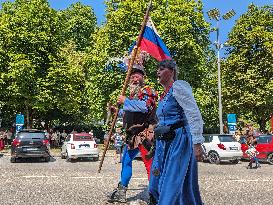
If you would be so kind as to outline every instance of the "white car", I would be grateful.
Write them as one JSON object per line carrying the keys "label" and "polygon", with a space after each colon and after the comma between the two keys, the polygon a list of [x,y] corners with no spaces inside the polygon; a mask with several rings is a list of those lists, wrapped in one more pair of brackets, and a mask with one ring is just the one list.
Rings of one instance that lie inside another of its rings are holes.
{"label": "white car", "polygon": [[227,160],[232,162],[233,163],[237,164],[243,155],[243,153],[241,149],[241,144],[238,142],[236,140],[232,135],[224,134],[213,134],[209,135],[204,135],[205,140],[202,146],[205,152],[205,154],[210,163],[218,164],[221,162],[219,161]]}
{"label": "white car", "polygon": [[75,133],[73,134],[69,134],[62,145],[61,154],[62,159],[66,159],[67,161],[71,161],[71,159],[86,158],[91,158],[95,160],[99,160],[99,151],[96,143],[91,135],[87,133]]}

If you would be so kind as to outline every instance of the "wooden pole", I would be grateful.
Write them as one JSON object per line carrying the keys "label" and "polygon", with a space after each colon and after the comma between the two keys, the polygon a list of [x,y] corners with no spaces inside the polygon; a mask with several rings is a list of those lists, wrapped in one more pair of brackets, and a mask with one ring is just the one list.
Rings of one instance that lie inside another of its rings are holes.
{"label": "wooden pole", "polygon": [[[150,0],[149,5],[146,11],[142,24],[140,32],[138,36],[136,45],[133,50],[132,53],[131,59],[130,59],[128,68],[125,80],[123,86],[122,90],[121,95],[125,95],[126,89],[127,89],[131,74],[134,63],[141,40],[143,37],[144,30],[149,17],[149,13],[151,9],[152,5],[152,0]],[[100,173],[102,166],[107,150],[108,149],[110,140],[113,133],[113,130],[117,120],[119,109],[119,105],[116,105],[117,109],[116,109],[112,123],[110,129],[108,133],[108,136],[106,144],[100,163],[98,171],[98,173]]]}

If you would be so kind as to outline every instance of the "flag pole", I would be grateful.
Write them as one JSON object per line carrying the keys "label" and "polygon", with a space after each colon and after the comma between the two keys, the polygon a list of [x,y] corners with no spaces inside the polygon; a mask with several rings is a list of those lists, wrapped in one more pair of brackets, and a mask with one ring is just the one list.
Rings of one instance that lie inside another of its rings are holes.
{"label": "flag pole", "polygon": [[[149,15],[152,5],[152,0],[150,0],[149,4],[146,11],[142,24],[140,32],[138,36],[136,45],[133,50],[132,53],[131,59],[130,59],[128,68],[125,80],[124,81],[123,87],[122,90],[121,95],[125,95],[126,90],[128,86],[132,70],[137,53],[139,46],[140,48],[140,43],[143,37],[144,30],[149,17]],[[108,149],[110,140],[113,133],[113,130],[117,120],[119,109],[119,105],[117,105],[117,109],[116,109],[112,123],[109,131],[107,140],[106,145],[104,148],[103,154],[99,165],[98,173],[100,173],[102,166],[107,150]]]}

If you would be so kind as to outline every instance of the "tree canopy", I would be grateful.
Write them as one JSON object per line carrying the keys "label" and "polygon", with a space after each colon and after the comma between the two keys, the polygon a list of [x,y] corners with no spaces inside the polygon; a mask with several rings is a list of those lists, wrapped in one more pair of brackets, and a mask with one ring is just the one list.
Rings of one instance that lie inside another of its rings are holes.
{"label": "tree canopy", "polygon": [[[87,71],[84,67],[84,55],[81,51],[86,47],[91,34],[94,30],[96,26],[96,19],[91,7],[85,6],[78,3],[63,11],[57,11],[51,8],[47,0],[17,0],[13,2],[4,2],[0,11],[0,66],[1,74],[0,78],[2,110],[5,119],[12,121],[16,113],[22,113],[26,115],[29,126],[34,118],[49,121],[55,116],[62,121],[69,115],[77,116],[80,110],[85,109],[84,98],[87,75]],[[69,22],[70,27],[66,24]]]}
{"label": "tree canopy", "polygon": [[[213,71],[210,60],[212,55],[209,49],[209,31],[210,33],[209,25],[205,20],[202,11],[202,5],[201,1],[172,0],[174,1],[168,1],[168,4],[162,4],[162,1],[154,1],[152,10],[150,15],[162,39],[169,49],[174,60],[176,60],[180,71],[179,78],[187,81],[193,86],[197,100],[202,108],[204,118],[210,124],[215,125],[215,117],[212,117],[215,111],[215,106],[211,106],[213,103],[214,89],[209,89],[205,92],[202,92],[209,87],[208,79],[214,78]],[[103,117],[105,112],[107,102],[111,101],[114,104],[122,85],[125,74],[117,67],[117,63],[112,63],[113,68],[110,72],[105,68],[108,61],[114,58],[122,58],[125,54],[138,35],[145,11],[147,7],[147,2],[140,0],[133,0],[121,1],[106,1],[106,21],[94,35],[94,42],[89,51],[88,65],[90,73],[92,73],[89,92],[93,103],[92,108],[99,118]],[[145,68],[147,75],[147,83],[155,86],[158,91],[162,88],[157,84],[156,73],[156,61],[150,58],[146,64]],[[214,111],[208,112],[205,110],[210,106]],[[208,96],[212,96],[210,100]]]}
{"label": "tree canopy", "polygon": [[224,107],[226,112],[236,113],[243,119],[247,121],[252,121],[260,124],[262,130],[264,129],[266,121],[268,121],[272,112],[273,102],[272,103],[273,80],[273,14],[273,7],[269,6],[259,7],[252,4],[249,7],[247,12],[241,16],[230,33],[228,42],[229,46],[227,59],[224,63],[223,75],[224,85],[224,89],[223,93],[224,97]]}

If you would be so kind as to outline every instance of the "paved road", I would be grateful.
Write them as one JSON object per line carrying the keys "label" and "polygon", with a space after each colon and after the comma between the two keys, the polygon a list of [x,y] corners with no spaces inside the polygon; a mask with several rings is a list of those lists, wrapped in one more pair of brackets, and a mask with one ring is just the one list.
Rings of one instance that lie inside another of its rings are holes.
{"label": "paved road", "polygon": [[[80,161],[72,163],[68,163],[57,156],[48,163],[30,160],[14,164],[9,163],[9,156],[2,156],[0,159],[0,174],[1,178],[0,187],[0,204],[29,205],[47,204],[50,205],[93,205],[106,204],[106,195],[117,185],[120,168],[120,164],[115,164],[113,158],[109,156],[105,158],[105,162],[101,174],[97,174],[98,162]],[[243,162],[236,165],[229,164],[213,165],[206,163],[199,163],[200,190],[205,204],[221,205],[225,204],[229,205],[250,204],[268,205],[273,204],[273,177],[272,172],[273,166],[266,164],[262,164],[262,168],[255,170],[246,170],[247,162]],[[148,197],[147,192],[147,181],[144,166],[141,161],[135,160],[133,165],[134,169],[133,178],[128,191],[129,204],[144,204]]]}

